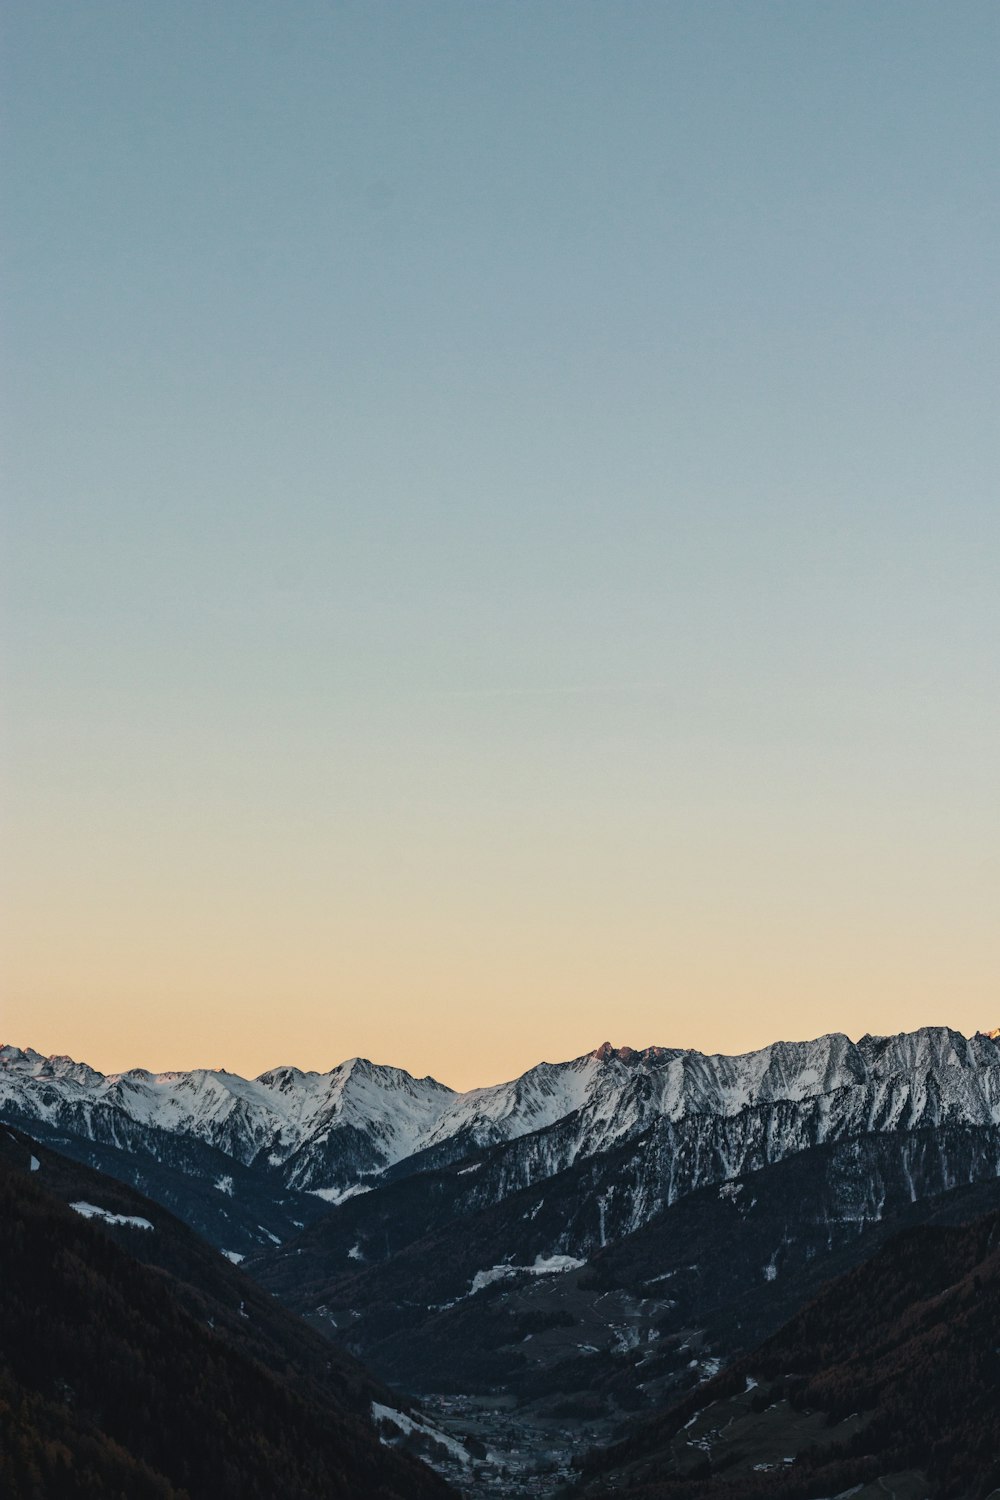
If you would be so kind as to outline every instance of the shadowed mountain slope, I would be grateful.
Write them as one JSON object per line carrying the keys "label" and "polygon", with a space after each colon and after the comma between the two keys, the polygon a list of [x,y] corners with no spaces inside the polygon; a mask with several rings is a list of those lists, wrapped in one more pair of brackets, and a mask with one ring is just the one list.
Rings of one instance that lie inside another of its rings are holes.
{"label": "shadowed mountain slope", "polygon": [[412,1391],[486,1392],[501,1383],[522,1394],[559,1391],[593,1397],[606,1384],[629,1409],[666,1395],[662,1383],[688,1378],[693,1359],[724,1361],[771,1333],[834,1275],[872,1254],[892,1230],[948,1213],[960,1222],[1000,1203],[1000,1137],[995,1127],[946,1126],[936,1130],[884,1133],[812,1148],[738,1178],[689,1192],[630,1235],[618,1219],[642,1140],[587,1160],[494,1203],[489,1181],[509,1147],[499,1147],[465,1167],[420,1174],[353,1199],[291,1243],[249,1262],[250,1271],[298,1311],[331,1325],[378,1373]]}
{"label": "shadowed mountain slope", "polygon": [[[278,1493],[299,1500],[369,1495],[391,1500],[441,1500],[452,1491],[423,1464],[382,1446],[367,1413],[381,1389],[358,1366],[301,1325],[163,1210],[129,1191],[4,1131],[0,1165],[0,1279],[4,1288],[4,1316],[0,1325],[0,1492],[15,1499],[115,1495],[202,1500],[264,1500]],[[59,1200],[62,1193],[74,1194],[75,1210]],[[51,1177],[55,1194],[40,1185]]]}
{"label": "shadowed mountain slope", "polygon": [[770,1339],[660,1417],[640,1423],[624,1441],[590,1461],[586,1495],[623,1494],[646,1500],[822,1500],[834,1495],[900,1495],[912,1500],[982,1500],[1000,1491],[1000,1217],[994,1212],[968,1225],[953,1228],[921,1227],[897,1235],[867,1262],[835,1281]]}

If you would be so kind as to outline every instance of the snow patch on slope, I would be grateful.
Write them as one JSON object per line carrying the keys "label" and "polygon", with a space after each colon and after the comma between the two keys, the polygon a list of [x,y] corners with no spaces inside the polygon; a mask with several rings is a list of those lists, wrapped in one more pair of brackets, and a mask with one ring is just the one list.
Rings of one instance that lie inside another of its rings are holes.
{"label": "snow patch on slope", "polygon": [[443,1446],[454,1459],[466,1466],[471,1462],[468,1452],[458,1441],[435,1426],[374,1401],[371,1408],[372,1419],[377,1423],[384,1422],[395,1426],[404,1436],[415,1434]]}
{"label": "snow patch on slope", "polygon": [[327,1188],[308,1189],[312,1196],[316,1196],[337,1207],[352,1198],[371,1191],[371,1186],[364,1184],[354,1184],[345,1189]]}
{"label": "snow patch on slope", "polygon": [[558,1254],[545,1257],[539,1255],[531,1266],[525,1265],[502,1264],[476,1273],[472,1281],[468,1295],[473,1295],[499,1280],[512,1278],[523,1274],[538,1275],[558,1274],[581,1268],[586,1264],[585,1260],[562,1254]]}
{"label": "snow patch on slope", "polygon": [[132,1227],[151,1231],[155,1226],[148,1220],[139,1216],[132,1216],[114,1213],[100,1207],[84,1201],[80,1201],[69,1204],[70,1208],[85,1218],[96,1218],[113,1225]]}

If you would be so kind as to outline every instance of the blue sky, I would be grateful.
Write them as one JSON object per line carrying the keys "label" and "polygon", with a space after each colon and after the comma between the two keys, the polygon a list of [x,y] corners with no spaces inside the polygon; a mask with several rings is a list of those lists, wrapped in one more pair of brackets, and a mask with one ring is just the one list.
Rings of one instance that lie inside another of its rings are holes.
{"label": "blue sky", "polygon": [[8,821],[11,844],[9,1039],[117,1064],[202,1062],[327,1064],[357,1050],[468,1081],[611,1039],[737,1049],[783,1033],[997,1023],[998,759],[998,9],[990,4],[191,4],[13,3],[5,20],[7,533]]}

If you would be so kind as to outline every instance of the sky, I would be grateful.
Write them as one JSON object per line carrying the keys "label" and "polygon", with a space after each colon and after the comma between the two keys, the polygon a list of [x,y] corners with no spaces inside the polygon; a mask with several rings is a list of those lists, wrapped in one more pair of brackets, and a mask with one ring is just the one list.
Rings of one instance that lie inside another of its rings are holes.
{"label": "sky", "polygon": [[10,0],[3,25],[4,809],[2,1040],[84,1058],[99,1068],[330,1066],[356,1053],[468,1088],[611,1042],[737,1052],[782,1037],[1000,1025],[1000,109],[1000,8],[991,3],[506,0],[482,4],[243,0]]}

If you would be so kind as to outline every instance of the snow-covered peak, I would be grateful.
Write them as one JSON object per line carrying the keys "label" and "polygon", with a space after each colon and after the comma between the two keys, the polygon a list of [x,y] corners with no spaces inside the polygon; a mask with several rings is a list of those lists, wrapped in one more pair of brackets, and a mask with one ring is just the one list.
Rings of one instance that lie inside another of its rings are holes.
{"label": "snow-covered peak", "polygon": [[602,1150],[662,1119],[673,1121],[702,1116],[731,1118],[757,1106],[857,1096],[858,1120],[915,1121],[925,1112],[970,1123],[1000,1123],[1000,1031],[967,1037],[947,1027],[928,1027],[893,1037],[865,1035],[856,1043],[840,1032],[804,1042],[777,1042],[741,1055],[707,1055],[691,1049],[613,1047],[609,1042],[567,1063],[540,1063],[509,1082],[457,1093],[430,1077],[418,1079],[402,1069],[354,1057],[323,1073],[282,1065],[249,1080],[223,1069],[152,1073],[140,1068],[107,1076],[83,1063],[8,1046],[0,1048],[0,1111],[17,1120],[36,1118],[78,1133],[117,1136],[117,1122],[197,1138],[245,1163],[264,1164],[293,1186],[339,1193],[424,1149],[446,1147],[451,1155],[558,1127],[573,1144],[570,1155]]}
{"label": "snow-covered peak", "polygon": [[282,1065],[262,1072],[254,1081],[268,1088],[274,1088],[286,1093],[290,1088],[299,1087],[304,1079],[319,1076],[314,1072],[305,1073],[296,1067],[289,1065]]}
{"label": "snow-covered peak", "polygon": [[475,1089],[454,1096],[436,1123],[424,1144],[430,1146],[459,1135],[481,1144],[494,1144],[550,1125],[581,1108],[590,1096],[599,1067],[593,1055],[588,1054],[571,1062],[559,1064],[540,1063],[512,1081]]}
{"label": "snow-covered peak", "polygon": [[948,1027],[924,1027],[914,1032],[888,1036],[864,1035],[857,1044],[858,1051],[864,1059],[873,1077],[883,1078],[907,1071],[969,1066],[971,1058],[970,1043],[962,1034]]}
{"label": "snow-covered peak", "polygon": [[99,1079],[101,1075],[84,1063],[79,1063],[65,1055],[44,1056],[30,1048],[23,1050],[11,1045],[4,1045],[0,1050],[0,1069],[16,1068],[26,1076],[57,1080],[67,1080],[87,1085]]}

